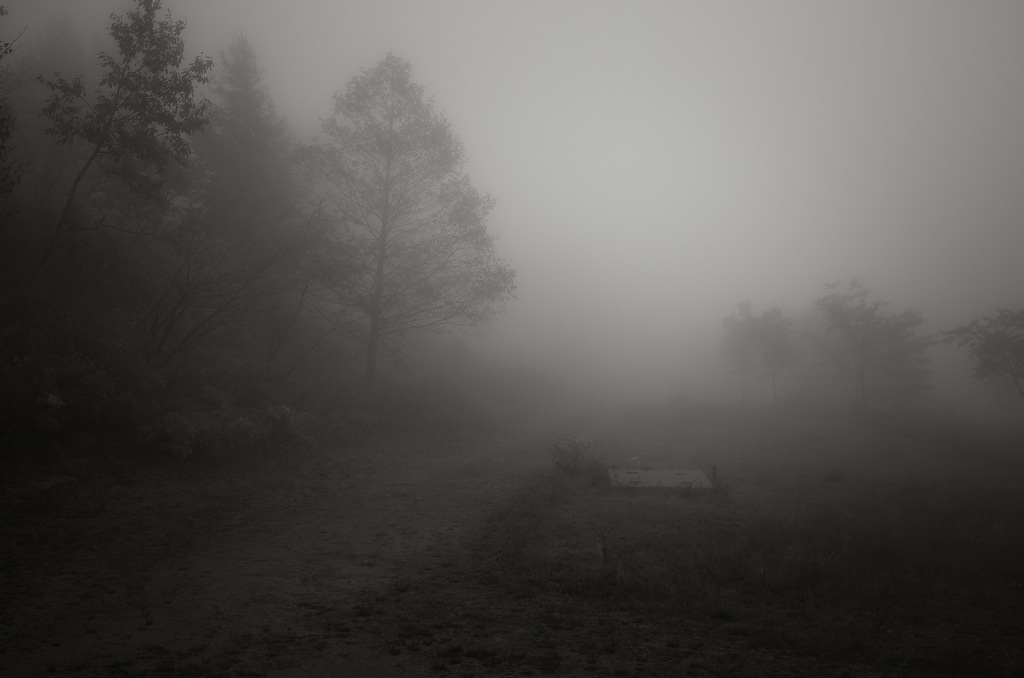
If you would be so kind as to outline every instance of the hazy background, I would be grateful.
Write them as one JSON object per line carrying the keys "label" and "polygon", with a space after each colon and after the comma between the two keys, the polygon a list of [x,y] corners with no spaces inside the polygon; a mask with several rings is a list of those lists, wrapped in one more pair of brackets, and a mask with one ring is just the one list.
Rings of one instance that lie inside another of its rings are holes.
{"label": "hazy background", "polygon": [[[499,200],[489,227],[500,236],[499,251],[518,271],[518,298],[488,331],[478,352],[569,369],[589,385],[655,393],[675,392],[722,368],[716,347],[722,317],[748,298],[757,310],[774,304],[797,314],[824,293],[825,282],[858,277],[879,297],[924,313],[929,331],[944,330],[1002,306],[1021,307],[1024,297],[1024,2],[595,2],[379,2],[215,0],[165,0],[165,8],[188,22],[187,57],[202,51],[216,58],[237,31],[246,33],[263,64],[274,99],[300,141],[311,138],[331,111],[331,95],[391,51],[412,61],[413,75],[448,118],[466,146],[473,183]],[[124,12],[131,3],[100,0],[6,0],[5,37],[27,27],[20,44],[30,45],[52,14],[69,14],[99,49],[111,11]]]}

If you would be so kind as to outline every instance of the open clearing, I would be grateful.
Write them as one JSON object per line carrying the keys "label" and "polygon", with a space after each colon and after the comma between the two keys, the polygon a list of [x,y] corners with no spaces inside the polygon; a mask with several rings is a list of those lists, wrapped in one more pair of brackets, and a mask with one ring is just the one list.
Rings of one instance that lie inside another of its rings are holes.
{"label": "open clearing", "polygon": [[[1024,505],[1019,464],[960,443],[909,435],[905,429],[786,416],[729,416],[708,408],[645,411],[573,427],[593,443],[573,473],[555,472],[547,435],[430,442],[386,437],[332,451],[306,451],[222,467],[165,463],[140,467],[67,461],[51,469],[50,480],[24,477],[3,487],[0,671],[3,675],[328,676],[637,676],[832,675],[836,676],[1021,675],[1024,670]],[[639,454],[648,468],[716,469],[716,487],[710,490],[610,488],[604,464],[622,463]]]}

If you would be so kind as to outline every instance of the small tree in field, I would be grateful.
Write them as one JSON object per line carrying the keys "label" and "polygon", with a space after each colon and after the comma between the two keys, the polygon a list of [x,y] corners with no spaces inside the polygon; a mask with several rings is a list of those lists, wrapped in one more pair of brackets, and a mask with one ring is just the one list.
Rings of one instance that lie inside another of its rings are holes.
{"label": "small tree in field", "polygon": [[870,299],[868,290],[857,280],[851,280],[847,291],[838,291],[839,283],[827,285],[833,292],[817,300],[816,304],[826,321],[827,331],[836,333],[839,337],[841,345],[838,357],[853,373],[855,401],[859,408],[867,410],[871,401],[886,401],[890,404],[898,404],[924,396],[928,387],[928,359],[926,352],[929,341],[917,335],[918,328],[924,323],[921,314],[912,310],[896,313],[887,312],[888,302]]}
{"label": "small tree in field", "polygon": [[998,384],[1009,383],[1020,397],[1024,399],[1024,309],[1017,310],[999,309],[993,317],[974,318],[970,323],[942,333],[944,342],[969,347],[971,356],[975,361],[975,374],[977,378]]}
{"label": "small tree in field", "polygon": [[362,323],[365,352],[365,382],[371,389],[377,372],[378,354],[384,340],[416,330],[477,324],[497,314],[514,290],[514,271],[494,254],[494,238],[486,230],[486,219],[495,201],[474,189],[463,171],[464,149],[445,118],[423,97],[423,88],[410,80],[411,65],[390,53],[381,63],[351,80],[334,98],[334,115],[323,124],[324,141],[310,152],[325,197],[338,226],[339,251],[347,258],[336,265],[345,275],[335,276],[329,285],[335,304],[348,310],[344,318]]}
{"label": "small tree in field", "polygon": [[95,98],[89,98],[84,81],[79,77],[68,80],[58,74],[52,80],[39,76],[38,81],[51,91],[42,112],[51,122],[47,131],[65,145],[82,139],[86,144],[87,153],[69,189],[63,206],[37,265],[37,271],[44,267],[69,222],[81,182],[95,164],[106,173],[115,175],[137,189],[152,188],[157,182],[155,176],[171,162],[183,163],[190,153],[188,136],[203,129],[208,102],[194,100],[194,85],[207,82],[207,74],[213,66],[213,61],[200,55],[185,67],[181,67],[184,58],[183,21],[173,21],[168,12],[163,20],[156,17],[161,5],[160,0],[136,0],[137,8],[122,16],[111,15],[110,33],[117,47],[117,54],[100,53],[99,58],[103,74]]}

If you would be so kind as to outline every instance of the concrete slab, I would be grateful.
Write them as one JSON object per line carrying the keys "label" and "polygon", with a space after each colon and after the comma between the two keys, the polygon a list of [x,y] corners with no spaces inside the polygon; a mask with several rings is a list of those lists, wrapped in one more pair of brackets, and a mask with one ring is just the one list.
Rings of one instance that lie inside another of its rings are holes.
{"label": "concrete slab", "polygon": [[662,469],[656,470],[625,469],[612,469],[608,470],[612,486],[681,488],[710,488],[712,484],[704,472],[699,470]]}

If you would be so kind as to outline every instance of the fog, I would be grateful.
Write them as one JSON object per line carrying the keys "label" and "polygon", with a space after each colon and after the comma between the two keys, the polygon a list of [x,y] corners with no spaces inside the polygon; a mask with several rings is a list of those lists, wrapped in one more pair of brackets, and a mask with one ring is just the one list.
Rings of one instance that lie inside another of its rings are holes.
{"label": "fog", "polygon": [[[547,366],[587,386],[651,395],[699,391],[723,371],[717,344],[723,317],[745,300],[799,314],[825,293],[823,284],[858,277],[878,297],[924,313],[927,332],[939,331],[1000,308],[1024,305],[1024,132],[1024,4],[1013,2],[822,3],[818,2],[393,2],[166,0],[165,7],[187,23],[187,53],[217,56],[240,31],[250,38],[276,102],[298,141],[309,141],[332,110],[331,95],[390,51],[411,61],[414,78],[445,114],[467,149],[472,182],[498,199],[488,227],[499,236],[498,251],[517,271],[516,299],[473,345],[478,355]],[[30,47],[52,15],[70,14],[86,40],[101,44],[108,14],[129,9],[129,3],[9,0],[4,36],[26,29],[19,44]],[[950,382],[970,374],[967,363],[947,369]]]}

